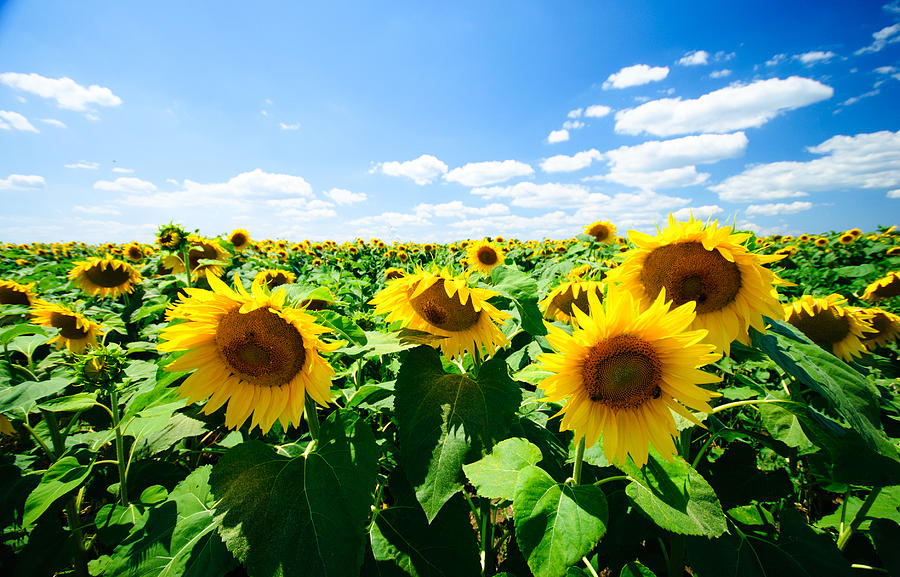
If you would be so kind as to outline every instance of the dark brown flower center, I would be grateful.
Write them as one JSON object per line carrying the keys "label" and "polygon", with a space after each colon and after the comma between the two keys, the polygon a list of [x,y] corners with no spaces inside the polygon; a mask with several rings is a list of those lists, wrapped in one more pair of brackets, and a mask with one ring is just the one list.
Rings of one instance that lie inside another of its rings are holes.
{"label": "dark brown flower center", "polygon": [[603,241],[609,238],[610,234],[610,229],[606,225],[600,224],[596,224],[589,229],[588,234],[594,237],[598,241]]}
{"label": "dark brown flower center", "polygon": [[652,251],[646,258],[641,275],[641,280],[649,297],[655,298],[664,286],[666,290],[666,297],[679,306],[689,301],[695,301],[697,314],[713,312],[722,308],[733,302],[741,287],[741,273],[736,263],[728,261],[716,250],[706,250],[700,242],[685,242],[662,246]]}
{"label": "dark brown flower center", "polygon": [[288,284],[289,280],[287,276],[282,272],[277,272],[275,273],[269,273],[266,277],[265,281],[269,289],[271,290],[281,285]]}
{"label": "dark brown flower center", "polygon": [[0,304],[7,304],[30,305],[30,301],[26,292],[18,290],[14,288],[5,286],[0,286]]}
{"label": "dark brown flower center", "polygon": [[216,344],[221,358],[233,373],[243,380],[255,385],[273,387],[289,383],[304,366],[306,355],[301,334],[294,326],[266,308],[257,309],[248,313],[242,313],[236,308],[224,316],[219,322],[216,333]]}
{"label": "dark brown flower center", "polygon": [[583,385],[591,400],[618,409],[638,407],[651,398],[659,398],[661,390],[662,365],[656,352],[650,343],[631,335],[618,335],[594,345],[585,357],[582,368],[582,379]]}
{"label": "dark brown flower center", "polygon": [[86,337],[88,333],[86,330],[82,329],[77,326],[77,318],[73,315],[57,312],[52,312],[50,318],[50,324],[54,327],[58,329],[61,336],[67,339],[76,340],[82,339]]}
{"label": "dark brown flower center", "polygon": [[878,287],[873,293],[877,298],[891,298],[900,295],[900,277],[893,277],[891,282],[883,286]]}
{"label": "dark brown flower center", "polygon": [[794,313],[789,320],[792,325],[802,332],[815,343],[831,345],[844,339],[850,332],[850,322],[848,316],[838,314],[830,308],[818,312],[811,316],[804,311],[798,314]]}
{"label": "dark brown flower center", "polygon": [[548,308],[548,315],[554,315],[558,310],[571,317],[574,315],[573,307],[577,308],[586,314],[589,312],[588,290],[592,290],[596,294],[602,303],[602,294],[597,286],[589,289],[581,289],[577,297],[574,296],[574,289],[571,284],[566,290],[554,297]]}
{"label": "dark brown flower center", "polygon": [[880,336],[889,330],[892,324],[891,320],[885,313],[878,311],[874,315],[870,320],[872,328],[877,332],[871,333],[865,333],[863,339],[866,341],[878,338]]}
{"label": "dark brown flower center", "polygon": [[129,259],[137,261],[142,259],[144,255],[142,251],[139,247],[129,247],[127,255]]}
{"label": "dark brown flower center", "polygon": [[205,243],[201,243],[189,251],[188,257],[190,268],[192,271],[198,267],[200,259],[211,260],[217,260],[218,254],[214,247],[212,245]]}
{"label": "dark brown flower center", "polygon": [[90,282],[97,286],[105,288],[120,287],[130,280],[131,275],[127,267],[118,268],[111,264],[107,263],[105,268],[103,264],[96,264],[89,267],[84,270],[84,274]]}
{"label": "dark brown flower center", "polygon": [[454,332],[466,330],[478,321],[481,311],[476,311],[471,303],[471,298],[463,305],[457,292],[452,298],[447,296],[443,279],[439,279],[436,283],[419,295],[410,300],[411,307],[423,318],[432,325],[443,330]]}
{"label": "dark brown flower center", "polygon": [[235,233],[231,239],[232,244],[237,248],[244,246],[248,241],[248,237],[243,233]]}
{"label": "dark brown flower center", "polygon": [[498,255],[496,251],[492,248],[488,246],[483,246],[478,249],[477,253],[477,257],[480,263],[487,265],[495,265],[498,261]]}

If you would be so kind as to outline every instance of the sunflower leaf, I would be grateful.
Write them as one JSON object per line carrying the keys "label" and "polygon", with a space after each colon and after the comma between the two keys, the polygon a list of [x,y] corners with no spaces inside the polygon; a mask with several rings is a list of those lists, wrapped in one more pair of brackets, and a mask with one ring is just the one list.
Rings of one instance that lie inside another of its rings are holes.
{"label": "sunflower leaf", "polygon": [[51,465],[42,477],[39,484],[29,495],[25,502],[23,526],[31,525],[56,501],[82,484],[90,473],[94,463],[95,454],[82,445],[73,448]]}
{"label": "sunflower leaf", "polygon": [[11,416],[18,417],[26,415],[34,409],[37,401],[60,392],[68,386],[70,380],[62,378],[54,378],[44,381],[28,381],[0,390],[0,413],[5,413]]}
{"label": "sunflower leaf", "polygon": [[492,271],[493,288],[502,295],[512,300],[520,315],[523,330],[534,336],[547,334],[541,313],[537,305],[538,299],[538,290],[536,281],[515,267],[504,265],[498,265]]}
{"label": "sunflower leaf", "polygon": [[515,498],[518,479],[523,470],[532,465],[536,465],[542,458],[540,448],[524,439],[515,437],[502,441],[496,445],[491,453],[475,463],[462,466],[466,475],[478,490],[478,494],[490,498],[499,498],[511,501]]}

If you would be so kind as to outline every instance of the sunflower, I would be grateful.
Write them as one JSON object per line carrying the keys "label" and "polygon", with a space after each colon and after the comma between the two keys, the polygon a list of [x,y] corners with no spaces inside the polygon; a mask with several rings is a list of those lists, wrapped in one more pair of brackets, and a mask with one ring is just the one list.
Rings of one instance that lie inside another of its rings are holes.
{"label": "sunflower", "polygon": [[185,230],[178,225],[173,224],[169,224],[160,227],[158,231],[156,241],[163,249],[175,252],[179,252],[183,250],[186,244],[188,236]]}
{"label": "sunflower", "polygon": [[597,242],[616,243],[616,228],[608,221],[597,221],[584,228],[584,233],[594,237]]}
{"label": "sunflower", "polygon": [[47,342],[55,343],[58,348],[65,348],[74,353],[80,354],[84,352],[86,348],[97,346],[97,336],[104,334],[99,325],[91,321],[83,315],[73,311],[62,305],[39,300],[33,305],[32,322],[41,326],[57,328],[58,332],[57,336]]}
{"label": "sunflower", "polygon": [[228,402],[224,423],[230,428],[238,428],[252,415],[251,430],[258,425],[265,434],[278,419],[286,431],[288,424],[299,426],[307,394],[320,405],[326,406],[331,400],[330,385],[334,370],[318,353],[334,350],[338,345],[320,342],[319,335],[330,330],[316,324],[311,316],[299,309],[285,306],[286,293],[283,288],[269,294],[260,282],[254,282],[249,294],[236,276],[233,290],[208,270],[206,276],[212,290],[187,289],[188,295],[166,313],[168,320],[181,319],[187,322],[168,326],[160,332],[165,341],[157,346],[160,351],[169,352],[187,350],[185,354],[165,367],[170,371],[196,371],[179,386],[179,393],[194,403],[210,398],[203,410],[210,415]]}
{"label": "sunflower", "polygon": [[885,346],[900,337],[900,315],[877,308],[871,308],[867,309],[857,309],[872,316],[870,319],[872,329],[877,332],[864,335],[862,343],[871,351],[884,346]]}
{"label": "sunflower", "polygon": [[896,246],[888,249],[885,254],[888,257],[900,256],[900,246]]}
{"label": "sunflower", "polygon": [[252,242],[248,231],[244,229],[235,229],[228,238],[229,241],[233,246],[236,251],[240,252],[251,246]]}
{"label": "sunflower", "polygon": [[389,281],[386,287],[377,293],[369,303],[375,305],[375,314],[386,314],[388,323],[402,320],[403,326],[441,337],[440,347],[445,356],[449,358],[460,356],[467,351],[472,355],[481,354],[483,349],[487,349],[487,355],[493,354],[498,348],[506,346],[509,342],[496,323],[504,323],[511,315],[501,311],[486,301],[498,293],[490,290],[469,287],[464,276],[453,277],[448,271],[434,268],[430,271],[419,269],[414,273]]}
{"label": "sunflower", "polygon": [[564,282],[555,288],[538,304],[546,319],[551,320],[558,320],[564,322],[572,322],[574,318],[574,308],[578,308],[583,312],[588,313],[588,293],[593,293],[597,295],[599,301],[602,301],[604,287],[602,283],[591,281],[572,280]]}
{"label": "sunflower", "polygon": [[256,274],[253,281],[254,283],[258,282],[263,285],[272,290],[282,285],[294,283],[296,276],[293,272],[279,269],[266,269]]}
{"label": "sunflower", "polygon": [[867,333],[875,332],[870,323],[871,314],[859,309],[855,311],[842,305],[846,302],[846,298],[836,293],[823,298],[805,295],[791,303],[784,305],[784,320],[802,332],[811,340],[826,350],[831,350],[835,356],[847,362],[860,355],[867,350],[862,342]]}
{"label": "sunflower", "polygon": [[808,234],[805,233],[800,235],[797,239],[799,243],[806,243],[810,241],[812,237]]}
{"label": "sunflower", "polygon": [[31,305],[35,298],[34,294],[31,290],[35,283],[31,283],[24,285],[12,280],[4,280],[0,279],[0,305]]}
{"label": "sunflower", "polygon": [[861,298],[864,300],[874,301],[878,301],[891,298],[900,295],[900,271],[895,271],[889,273],[884,277],[875,281],[867,286]]}
{"label": "sunflower", "polygon": [[648,307],[664,289],[676,307],[691,301],[696,302],[696,317],[692,328],[709,330],[707,340],[728,356],[731,342],[736,339],[743,344],[749,344],[749,326],[765,333],[763,317],[780,318],[783,311],[773,284],[787,284],[761,265],[779,260],[782,256],[767,256],[749,252],[744,244],[752,236],[747,233],[732,234],[729,226],[718,228],[716,220],[704,228],[703,222],[693,219],[681,224],[670,214],[668,227],[655,237],[629,230],[629,238],[636,246],[626,257],[621,266],[609,271],[609,279],[621,282]]}
{"label": "sunflower", "polygon": [[829,239],[822,237],[818,238],[814,241],[815,246],[821,248],[827,247],[829,243]]}
{"label": "sunflower", "polygon": [[839,243],[844,245],[848,245],[853,243],[856,241],[857,237],[849,233],[843,233],[838,239]]}
{"label": "sunflower", "polygon": [[207,270],[219,278],[224,272],[223,266],[216,264],[200,264],[199,260],[212,260],[221,261],[230,257],[230,253],[220,246],[217,240],[213,239],[208,239],[195,235],[190,235],[188,239],[188,262],[190,267],[192,279],[197,281]]}
{"label": "sunflower", "polygon": [[129,260],[133,262],[140,262],[144,257],[144,251],[142,246],[138,243],[134,242],[126,245],[122,248],[122,254]]}
{"label": "sunflower", "polygon": [[623,465],[628,454],[639,467],[646,463],[650,444],[667,457],[676,453],[672,437],[678,432],[671,410],[698,423],[685,406],[700,411],[711,412],[708,401],[717,394],[696,385],[720,382],[720,378],[698,369],[720,358],[713,345],[701,342],[705,336],[706,330],[691,330],[695,305],[692,300],[672,310],[664,288],[648,308],[623,287],[611,287],[602,305],[595,292],[588,293],[590,314],[575,310],[575,329],[571,335],[556,327],[549,326],[548,341],[557,352],[543,354],[537,359],[544,369],[552,373],[539,386],[546,392],[546,400],[555,401],[567,399],[562,409],[561,429],[574,431],[576,440],[584,437],[586,446],[592,446],[602,434],[604,454]]}
{"label": "sunflower", "polygon": [[388,267],[384,272],[384,276],[385,280],[392,280],[397,279],[402,277],[407,273],[402,269],[394,267]]}
{"label": "sunflower", "polygon": [[481,241],[471,243],[467,249],[466,253],[467,261],[472,268],[489,276],[492,270],[495,266],[503,264],[505,260],[505,255],[503,249],[485,239]]}
{"label": "sunflower", "polygon": [[72,280],[84,291],[94,296],[98,296],[102,298],[111,297],[115,298],[122,294],[134,292],[134,285],[142,282],[140,273],[128,263],[115,259],[110,254],[103,258],[97,257],[91,257],[84,261],[77,261],[67,277]]}
{"label": "sunflower", "polygon": [[848,234],[853,236],[856,238],[863,236],[863,232],[859,229],[858,228],[854,228],[854,229],[849,230],[844,234]]}
{"label": "sunflower", "polygon": [[578,280],[592,272],[592,268],[591,264],[583,264],[573,268],[567,273],[566,278],[568,280]]}

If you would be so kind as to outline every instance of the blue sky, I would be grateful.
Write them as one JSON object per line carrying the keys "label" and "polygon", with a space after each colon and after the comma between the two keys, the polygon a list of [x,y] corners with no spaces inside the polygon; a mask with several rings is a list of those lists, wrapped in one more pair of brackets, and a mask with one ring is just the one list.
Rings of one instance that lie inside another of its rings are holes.
{"label": "blue sky", "polygon": [[610,220],[621,229],[651,230],[671,212],[731,219],[762,234],[816,232],[897,224],[900,203],[900,1],[885,2],[532,2],[380,3],[104,2],[0,1],[0,241],[150,241],[157,226],[173,220],[212,236],[244,226],[257,238],[449,241],[486,236],[568,238],[594,220]]}

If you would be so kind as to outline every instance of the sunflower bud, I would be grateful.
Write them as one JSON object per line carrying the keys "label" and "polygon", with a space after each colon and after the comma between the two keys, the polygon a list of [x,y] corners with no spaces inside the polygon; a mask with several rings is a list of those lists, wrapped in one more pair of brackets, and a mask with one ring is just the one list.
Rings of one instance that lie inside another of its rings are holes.
{"label": "sunflower bud", "polygon": [[109,389],[118,385],[124,376],[126,364],[125,351],[115,343],[92,350],[88,353],[79,357],[73,367],[76,382],[88,386],[92,386],[103,389]]}
{"label": "sunflower bud", "polygon": [[188,233],[179,225],[171,223],[160,227],[157,234],[157,242],[163,249],[174,252],[181,252],[186,248],[188,240]]}

